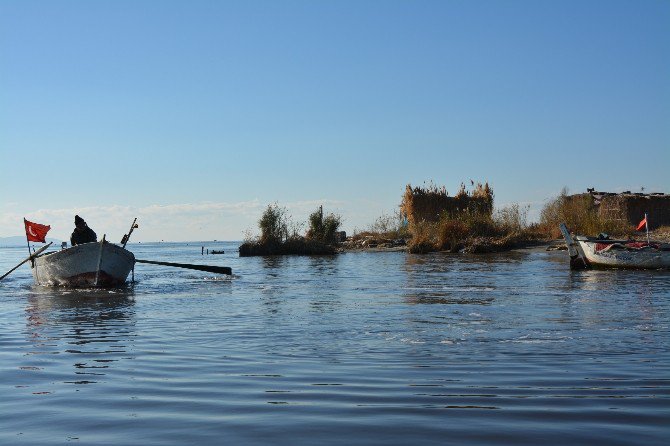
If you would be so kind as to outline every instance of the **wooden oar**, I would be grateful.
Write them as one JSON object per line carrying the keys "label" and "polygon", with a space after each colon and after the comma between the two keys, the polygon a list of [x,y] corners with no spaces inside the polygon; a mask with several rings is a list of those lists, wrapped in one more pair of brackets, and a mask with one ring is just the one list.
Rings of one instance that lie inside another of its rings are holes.
{"label": "wooden oar", "polygon": [[7,276],[12,272],[25,263],[30,260],[31,260],[37,256],[49,247],[53,242],[49,242],[49,243],[38,250],[13,268],[2,276],[1,275],[0,280],[4,279]]}
{"label": "wooden oar", "polygon": [[229,267],[223,267],[207,265],[190,264],[176,263],[146,260],[136,259],[135,261],[139,263],[153,264],[158,265],[190,269],[201,271],[223,274],[231,275],[233,270]]}

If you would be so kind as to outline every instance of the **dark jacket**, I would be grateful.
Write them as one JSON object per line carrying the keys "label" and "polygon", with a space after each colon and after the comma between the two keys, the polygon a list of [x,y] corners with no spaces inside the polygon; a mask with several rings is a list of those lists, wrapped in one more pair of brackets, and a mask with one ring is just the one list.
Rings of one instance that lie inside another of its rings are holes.
{"label": "dark jacket", "polygon": [[75,229],[71,236],[70,242],[72,246],[85,243],[93,242],[97,242],[97,236],[95,232],[90,228],[87,225],[83,230]]}

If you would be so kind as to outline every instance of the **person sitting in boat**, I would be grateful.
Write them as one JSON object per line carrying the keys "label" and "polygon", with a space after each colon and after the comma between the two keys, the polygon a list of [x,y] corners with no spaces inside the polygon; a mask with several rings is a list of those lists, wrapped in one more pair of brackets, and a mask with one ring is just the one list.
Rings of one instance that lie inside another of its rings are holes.
{"label": "person sitting in boat", "polygon": [[95,232],[90,228],[88,226],[84,219],[77,215],[75,217],[75,229],[72,234],[70,241],[72,246],[85,243],[93,242],[97,242],[97,236]]}

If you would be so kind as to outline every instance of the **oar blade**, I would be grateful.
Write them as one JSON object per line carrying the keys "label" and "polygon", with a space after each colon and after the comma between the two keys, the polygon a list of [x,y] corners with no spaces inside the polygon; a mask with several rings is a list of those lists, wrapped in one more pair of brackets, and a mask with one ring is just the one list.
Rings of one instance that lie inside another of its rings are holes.
{"label": "oar blade", "polygon": [[135,261],[138,263],[142,263],[151,264],[195,270],[214,273],[221,274],[232,275],[232,269],[229,267],[216,266],[208,265],[190,264],[167,262],[136,259]]}

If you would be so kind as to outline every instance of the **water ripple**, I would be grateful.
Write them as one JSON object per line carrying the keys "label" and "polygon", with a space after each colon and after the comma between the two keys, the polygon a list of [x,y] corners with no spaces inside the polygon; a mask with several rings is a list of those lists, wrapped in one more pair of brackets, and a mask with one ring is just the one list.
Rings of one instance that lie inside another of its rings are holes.
{"label": "water ripple", "polygon": [[[223,244],[227,254],[206,258],[232,267],[237,276],[223,280],[186,271],[168,271],[150,265],[136,272],[137,282],[120,290],[66,290],[32,287],[29,274],[19,273],[0,288],[0,382],[2,386],[0,443],[6,444],[135,444],[162,445],[237,443],[242,444],[394,444],[533,445],[545,442],[565,444],[665,444],[669,432],[670,377],[670,282],[666,273],[620,271],[570,272],[562,253],[528,252],[489,256],[382,254],[357,253],[325,258],[236,258],[234,246]],[[204,263],[199,245],[159,244],[138,247],[138,257]],[[4,251],[0,266],[11,264],[13,251]]]}

